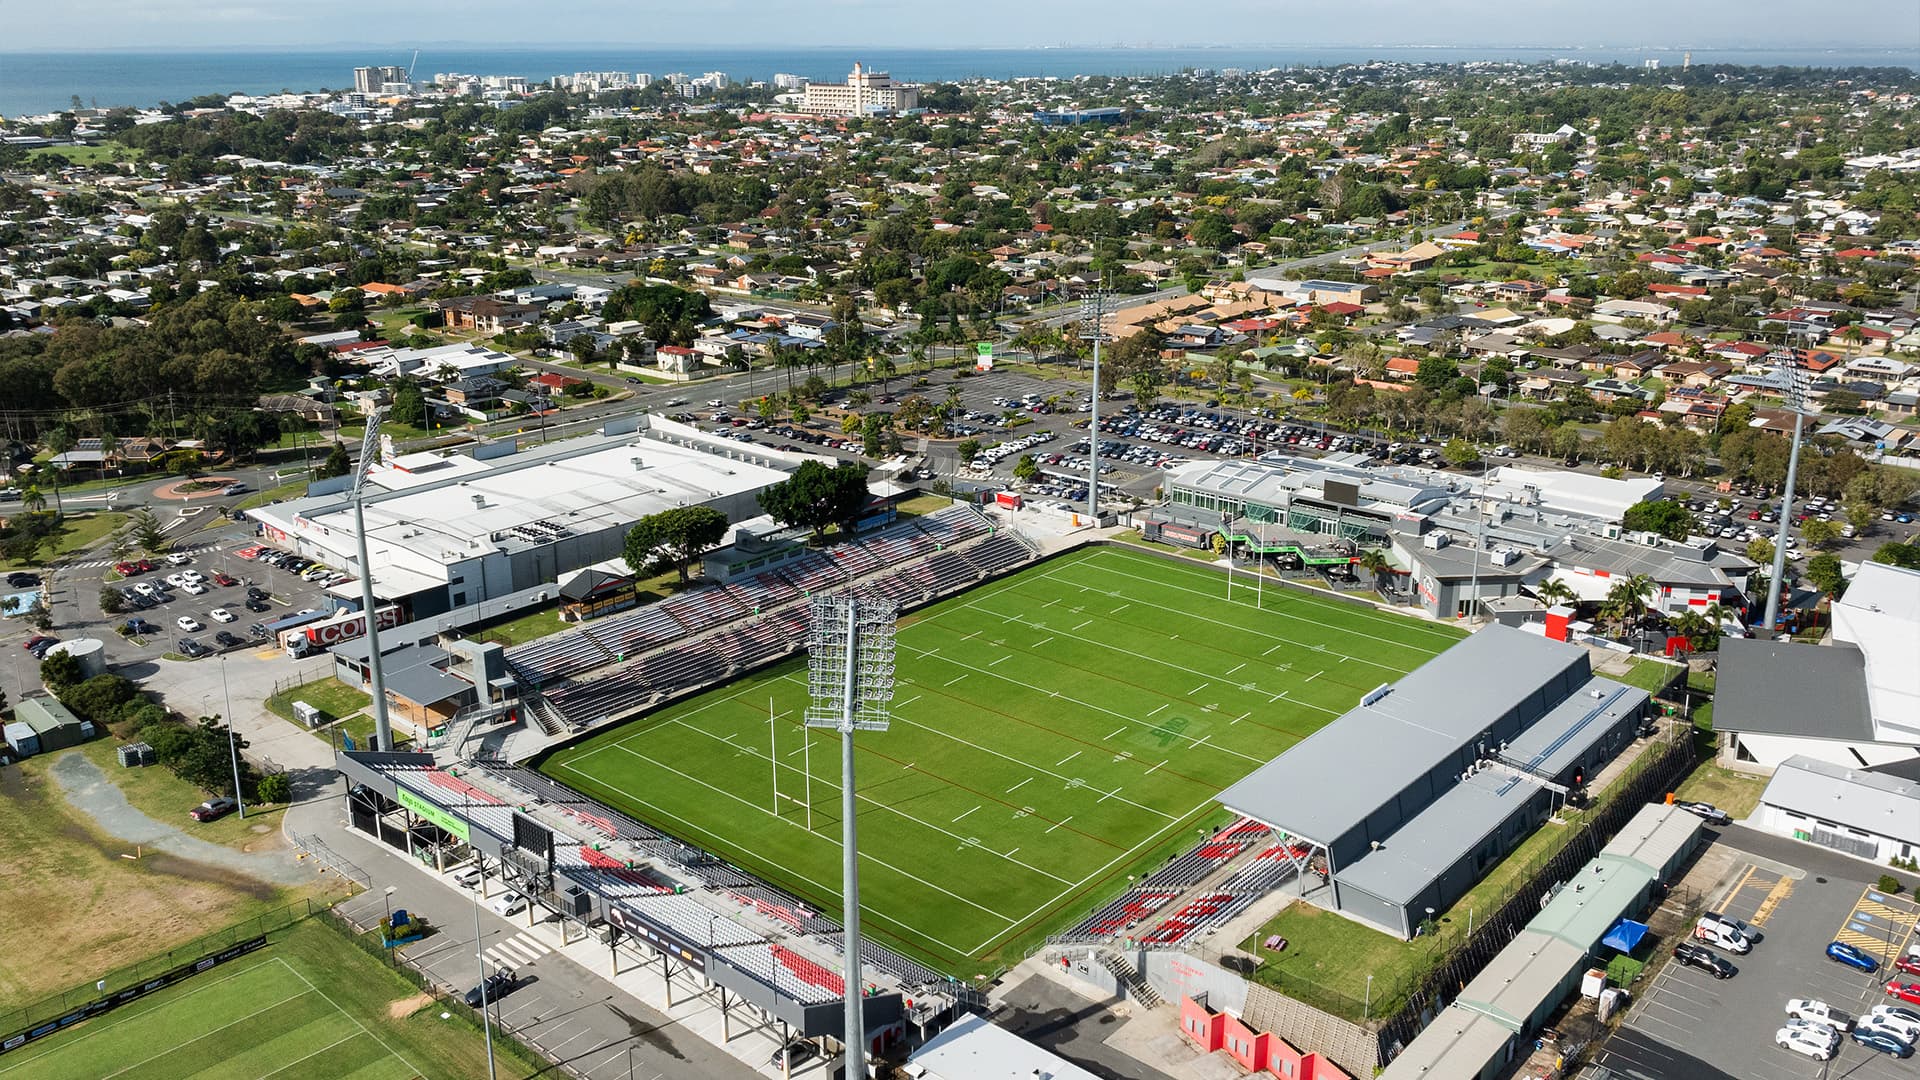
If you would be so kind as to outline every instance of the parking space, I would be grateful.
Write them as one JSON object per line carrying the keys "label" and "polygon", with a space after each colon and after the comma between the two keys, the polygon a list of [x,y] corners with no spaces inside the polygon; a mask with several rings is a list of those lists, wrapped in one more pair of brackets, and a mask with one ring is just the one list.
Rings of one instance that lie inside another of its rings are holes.
{"label": "parking space", "polygon": [[1834,935],[1834,939],[1856,947],[1872,956],[1884,966],[1889,966],[1904,950],[1908,939],[1920,921],[1920,906],[1908,899],[1884,893],[1875,888],[1866,888]]}
{"label": "parking space", "polygon": [[[1716,979],[1708,972],[1670,962],[1641,987],[1623,1025],[1600,1049],[1596,1060],[1615,1076],[1644,1080],[1717,1080],[1722,1077],[1758,1080],[1799,1080],[1840,1075],[1855,1080],[1890,1080],[1911,1075],[1916,1067],[1843,1038],[1833,1059],[1825,1063],[1778,1046],[1775,1035],[1788,1021],[1785,1004],[1794,998],[1819,1000],[1853,1018],[1890,999],[1882,991],[1890,972],[1866,973],[1827,959],[1824,950],[1838,929],[1861,924],[1890,936],[1902,947],[1920,914],[1910,903],[1890,904],[1862,882],[1806,874],[1759,858],[1738,859],[1725,885],[1707,896],[1707,907],[1754,927],[1756,940],[1749,954],[1719,953],[1737,969],[1732,978]],[[1673,940],[1655,946],[1670,958]]]}
{"label": "parking space", "polygon": [[249,627],[306,607],[327,608],[328,596],[322,582],[304,580],[297,574],[244,556],[261,548],[244,542],[229,542],[194,553],[175,563],[159,563],[150,570],[132,574],[110,584],[127,597],[127,609],[115,623],[135,626],[134,644],[194,657],[263,643],[249,632]]}

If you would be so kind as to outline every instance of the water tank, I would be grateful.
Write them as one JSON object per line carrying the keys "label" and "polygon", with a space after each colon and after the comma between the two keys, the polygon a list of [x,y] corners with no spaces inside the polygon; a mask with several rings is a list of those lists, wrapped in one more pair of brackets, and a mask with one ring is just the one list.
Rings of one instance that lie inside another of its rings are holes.
{"label": "water tank", "polygon": [[74,657],[79,663],[85,678],[91,678],[106,672],[106,658],[104,642],[96,638],[77,638],[61,642],[49,649],[48,653],[65,653]]}

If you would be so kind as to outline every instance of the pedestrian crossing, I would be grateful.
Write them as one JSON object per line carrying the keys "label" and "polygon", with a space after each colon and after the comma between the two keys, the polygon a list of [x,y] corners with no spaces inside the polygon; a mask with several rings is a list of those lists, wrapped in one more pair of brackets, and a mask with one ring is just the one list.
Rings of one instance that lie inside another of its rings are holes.
{"label": "pedestrian crossing", "polygon": [[[189,554],[195,554],[221,547],[221,541],[198,543],[176,543],[169,546],[168,551]],[[110,567],[121,560],[110,557],[65,564],[67,569],[88,569]]]}
{"label": "pedestrian crossing", "polygon": [[553,947],[529,931],[522,931],[512,937],[501,940],[483,950],[483,955],[492,963],[499,966],[518,967],[531,964],[553,951]]}

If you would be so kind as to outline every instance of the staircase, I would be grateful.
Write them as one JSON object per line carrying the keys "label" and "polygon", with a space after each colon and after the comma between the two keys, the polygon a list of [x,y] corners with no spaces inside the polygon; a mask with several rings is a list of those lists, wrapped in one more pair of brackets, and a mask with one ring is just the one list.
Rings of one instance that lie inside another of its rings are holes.
{"label": "staircase", "polygon": [[1111,950],[1101,949],[1095,954],[1098,963],[1112,973],[1132,998],[1148,1008],[1156,1008],[1163,1003],[1163,999],[1144,977],[1128,960]]}

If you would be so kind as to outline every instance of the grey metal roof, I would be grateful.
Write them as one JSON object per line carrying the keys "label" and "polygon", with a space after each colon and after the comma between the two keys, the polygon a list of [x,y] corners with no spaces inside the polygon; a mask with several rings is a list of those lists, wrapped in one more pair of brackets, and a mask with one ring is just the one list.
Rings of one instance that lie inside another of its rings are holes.
{"label": "grey metal roof", "polygon": [[1237,812],[1328,845],[1362,823],[1369,815],[1477,737],[1486,728],[1568,673],[1585,677],[1589,670],[1585,650],[1514,629],[1492,624],[1402,677],[1380,701],[1353,709],[1224,791],[1219,801]]}
{"label": "grey metal roof", "polygon": [[1858,647],[1843,643],[1825,646],[1728,637],[1721,641],[1714,718],[1717,730],[1872,743],[1876,738],[1868,700],[1864,656]]}
{"label": "grey metal roof", "polygon": [[923,1067],[931,1080],[1029,1080],[1036,1075],[1056,1080],[1094,1080],[1096,1075],[977,1015],[967,1015],[932,1039],[909,1057],[913,1064]]}
{"label": "grey metal roof", "polygon": [[1762,796],[1762,803],[1847,827],[1908,842],[1920,842],[1920,783],[1903,777],[1832,764],[1798,754],[1779,765]]}

